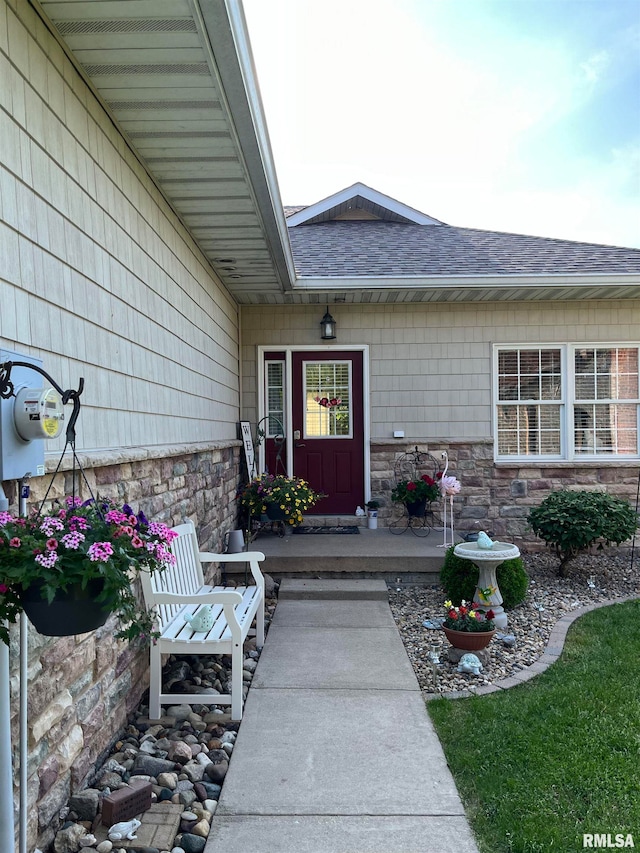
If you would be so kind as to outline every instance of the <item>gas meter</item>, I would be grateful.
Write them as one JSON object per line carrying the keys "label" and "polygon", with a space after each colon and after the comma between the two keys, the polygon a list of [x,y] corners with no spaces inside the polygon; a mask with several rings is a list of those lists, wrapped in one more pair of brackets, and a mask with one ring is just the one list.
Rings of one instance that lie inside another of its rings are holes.
{"label": "gas meter", "polygon": [[28,441],[36,439],[54,439],[60,434],[64,421],[64,409],[61,396],[54,388],[25,388],[17,390],[14,407],[14,422],[17,433],[23,440]]}

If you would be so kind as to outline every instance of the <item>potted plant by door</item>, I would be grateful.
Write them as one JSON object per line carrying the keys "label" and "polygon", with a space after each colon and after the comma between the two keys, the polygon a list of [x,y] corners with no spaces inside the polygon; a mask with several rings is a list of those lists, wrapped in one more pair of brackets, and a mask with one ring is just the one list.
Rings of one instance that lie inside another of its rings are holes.
{"label": "potted plant by door", "polygon": [[266,515],[270,521],[281,521],[286,526],[291,527],[300,524],[303,519],[303,514],[325,496],[315,491],[304,479],[297,477],[290,477],[265,473],[253,479],[240,489],[238,496],[240,503],[248,512],[251,518],[260,520],[261,516]]}
{"label": "potted plant by door", "polygon": [[136,515],[129,505],[118,506],[112,502],[100,499],[83,502],[77,497],[67,497],[63,503],[56,502],[49,513],[34,512],[27,518],[15,517],[7,512],[0,512],[0,639],[8,644],[9,638],[5,622],[15,622],[23,610],[39,632],[49,636],[68,636],[93,630],[105,623],[110,613],[116,613],[119,629],[115,637],[132,640],[136,636],[148,640],[153,636],[153,615],[140,604],[131,584],[137,573],[160,571],[176,561],[169,547],[176,534],[165,525],[148,521],[141,511]]}
{"label": "potted plant by door", "polygon": [[449,642],[455,648],[467,651],[476,651],[486,648],[495,634],[495,627],[493,622],[494,614],[493,610],[483,610],[474,603],[469,604],[463,599],[459,607],[454,607],[451,601],[447,600],[444,604],[446,612],[442,627]]}
{"label": "potted plant by door", "polygon": [[395,502],[403,503],[406,507],[409,516],[424,517],[426,512],[426,504],[438,500],[440,495],[439,489],[436,480],[426,474],[414,480],[403,480],[396,485],[391,494],[391,498]]}
{"label": "potted plant by door", "polygon": [[378,523],[378,511],[380,504],[380,502],[374,499],[369,501],[366,503],[367,511],[367,523],[368,529],[377,529]]}

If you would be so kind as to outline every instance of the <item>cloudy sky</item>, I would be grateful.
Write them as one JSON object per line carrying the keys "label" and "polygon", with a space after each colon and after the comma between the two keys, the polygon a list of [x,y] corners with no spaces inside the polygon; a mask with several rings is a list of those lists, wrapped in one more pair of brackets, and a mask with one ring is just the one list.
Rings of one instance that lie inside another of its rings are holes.
{"label": "cloudy sky", "polygon": [[294,205],[313,203],[359,180],[448,224],[640,248],[640,0],[243,0],[283,202]]}

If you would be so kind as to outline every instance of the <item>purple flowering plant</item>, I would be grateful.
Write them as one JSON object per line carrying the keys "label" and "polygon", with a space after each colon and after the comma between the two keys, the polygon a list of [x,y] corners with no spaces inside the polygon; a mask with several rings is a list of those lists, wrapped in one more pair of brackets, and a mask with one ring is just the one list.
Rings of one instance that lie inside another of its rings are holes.
{"label": "purple flowering plant", "polygon": [[8,644],[9,638],[7,624],[16,621],[22,609],[20,594],[34,585],[39,588],[43,599],[51,602],[59,590],[65,591],[78,584],[84,589],[90,580],[103,579],[103,588],[97,599],[116,615],[119,627],[116,637],[130,640],[138,637],[147,641],[153,638],[153,614],[145,609],[131,584],[137,573],[160,571],[176,562],[169,546],[176,534],[163,523],[149,522],[143,512],[135,513],[129,505],[118,506],[112,502],[101,499],[82,502],[79,497],[67,497],[63,503],[56,502],[49,514],[35,511],[26,518],[16,517],[7,512],[0,512],[0,640]]}

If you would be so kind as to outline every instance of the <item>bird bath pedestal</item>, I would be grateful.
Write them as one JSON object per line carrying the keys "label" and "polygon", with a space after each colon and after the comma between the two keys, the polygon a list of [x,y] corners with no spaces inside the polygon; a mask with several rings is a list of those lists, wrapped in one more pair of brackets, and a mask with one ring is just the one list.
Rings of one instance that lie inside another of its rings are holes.
{"label": "bird bath pedestal", "polygon": [[495,615],[494,622],[497,627],[503,629],[507,627],[507,617],[502,606],[503,599],[498,586],[496,576],[496,569],[504,560],[516,558],[520,555],[518,547],[510,543],[494,542],[491,548],[480,548],[477,542],[464,542],[455,546],[454,553],[458,557],[472,561],[479,569],[479,575],[477,587],[474,596],[474,603],[485,610],[492,609]]}

